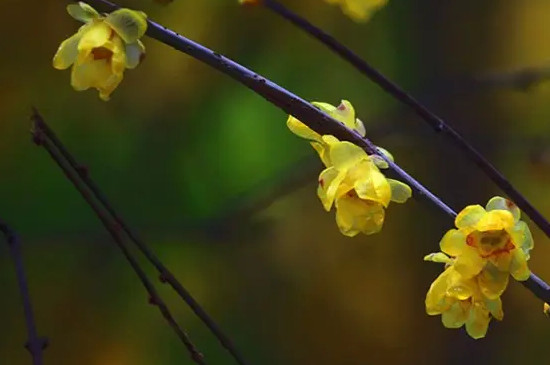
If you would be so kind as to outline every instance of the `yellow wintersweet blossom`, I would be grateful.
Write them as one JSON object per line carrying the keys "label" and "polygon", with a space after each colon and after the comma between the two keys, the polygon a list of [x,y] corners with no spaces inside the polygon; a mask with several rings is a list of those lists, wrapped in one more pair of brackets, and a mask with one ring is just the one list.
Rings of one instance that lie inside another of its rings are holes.
{"label": "yellow wintersweet blossom", "polygon": [[485,279],[480,275],[467,278],[456,270],[455,261],[442,253],[434,253],[425,257],[425,261],[431,261],[445,263],[447,267],[431,285],[425,300],[426,311],[428,315],[441,315],[442,324],[447,328],[458,328],[465,326],[468,334],[476,340],[486,335],[491,317],[501,321],[503,317],[502,303],[500,297],[489,298],[483,294],[481,283]]}
{"label": "yellow wintersweet blossom", "polygon": [[133,69],[140,63],[145,53],[145,47],[139,39],[143,36],[147,28],[146,13],[125,9],[120,9],[104,16],[83,1],[77,4],[71,4],[67,6],[68,13],[74,18],[85,23],[76,34],[62,42],[53,59],[53,67],[60,70],[67,69],[72,65],[71,84],[75,90],[80,91],[94,88],[98,90],[100,98],[106,101],[122,80],[125,68]]}
{"label": "yellow wintersweet blossom", "polygon": [[386,178],[380,171],[369,155],[361,148],[349,142],[341,141],[330,135],[322,136],[322,140],[328,147],[324,157],[327,168],[320,173],[317,193],[325,209],[329,211],[334,203],[336,210],[336,222],[342,234],[352,237],[361,232],[365,234],[372,234],[380,231],[384,223],[385,211],[391,201],[403,203],[413,194],[409,186],[396,180]]}
{"label": "yellow wintersweet blossom", "polygon": [[[340,122],[347,127],[356,131],[364,138],[366,131],[363,122],[356,117],[355,110],[351,103],[346,100],[342,100],[339,106],[336,107],[330,104],[321,102],[313,102],[311,103],[334,119]],[[328,159],[328,144],[323,140],[322,136],[311,129],[293,116],[289,116],[287,122],[287,126],[293,133],[302,138],[309,140],[314,149],[317,151],[323,163],[328,167],[330,163]],[[370,156],[379,167],[387,167],[387,163],[379,156]],[[379,151],[391,159],[394,158],[385,150],[379,147]]]}
{"label": "yellow wintersweet blossom", "polygon": [[500,296],[507,286],[510,273],[516,280],[523,281],[529,279],[530,271],[527,265],[530,250],[534,247],[533,240],[529,229],[526,223],[520,220],[520,210],[513,202],[501,197],[493,197],[484,208],[479,205],[471,205],[462,210],[457,216],[455,220],[456,229],[449,230],[444,236],[440,242],[441,251],[455,258],[454,267],[465,279],[480,275],[480,288],[484,295],[492,299]]}
{"label": "yellow wintersweet blossom", "polygon": [[[396,180],[388,179],[380,172],[379,168],[388,168],[388,163],[379,155],[369,155],[361,148],[349,142],[339,141],[336,137],[329,135],[321,135],[312,130],[293,116],[289,116],[287,123],[288,128],[297,135],[308,140],[318,153],[326,168],[320,173],[317,193],[324,207],[328,212],[334,204],[336,208],[336,222],[341,232],[347,236],[354,236],[361,232],[365,234],[372,234],[378,232],[382,227],[385,216],[385,210],[391,201],[403,203],[412,195],[411,187]],[[311,103],[347,127],[356,131],[363,137],[366,133],[364,125],[355,115],[355,110],[349,101],[343,99],[338,108],[326,103],[317,102]],[[393,156],[387,151],[378,146],[378,151],[388,159],[393,161]]]}
{"label": "yellow wintersweet blossom", "polygon": [[357,21],[368,21],[374,12],[385,6],[388,2],[388,0],[324,0],[331,4],[338,4],[341,6],[344,13],[353,19]]}

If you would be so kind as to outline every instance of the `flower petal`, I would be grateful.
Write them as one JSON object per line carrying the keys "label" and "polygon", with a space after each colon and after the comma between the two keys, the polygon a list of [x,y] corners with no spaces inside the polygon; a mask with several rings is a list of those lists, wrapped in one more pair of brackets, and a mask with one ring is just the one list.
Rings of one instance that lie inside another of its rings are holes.
{"label": "flower petal", "polygon": [[320,108],[324,112],[330,116],[343,124],[348,128],[357,130],[358,125],[357,124],[355,116],[355,111],[351,103],[346,100],[342,100],[339,106],[335,107],[330,104],[321,102],[313,102],[312,104]]}
{"label": "flower petal", "polygon": [[405,203],[412,195],[412,190],[408,185],[401,182],[397,180],[391,179],[387,179],[390,186],[391,192],[391,201],[399,203]]}
{"label": "flower petal", "polygon": [[311,146],[315,149],[319,156],[325,167],[331,167],[332,165],[329,154],[329,147],[325,144],[313,141],[309,143],[311,144]]}
{"label": "flower petal", "polygon": [[112,31],[110,27],[106,24],[101,21],[99,22],[95,22],[89,25],[83,33],[82,37],[78,45],[78,50],[83,52],[84,57],[92,51],[92,49],[101,47],[105,45],[109,40]]}
{"label": "flower petal", "polygon": [[509,274],[510,273],[498,270],[495,266],[491,264],[487,264],[486,266],[477,277],[480,289],[483,295],[485,295],[489,299],[494,300],[500,297],[506,288],[509,280]]}
{"label": "flower petal", "polygon": [[387,150],[379,146],[376,146],[376,148],[380,154],[381,154],[391,161],[393,162],[394,160],[394,158],[392,154]]}
{"label": "flower petal", "polygon": [[294,117],[290,115],[287,121],[287,126],[293,133],[302,138],[314,141],[321,141],[321,136],[317,133],[308,127],[303,123]]}
{"label": "flower petal", "polygon": [[393,155],[387,150],[381,147],[377,146],[376,148],[381,155],[378,155],[374,154],[370,155],[371,160],[373,161],[378,168],[385,169],[389,168],[389,164],[386,160],[394,161]]}
{"label": "flower petal", "polygon": [[391,188],[385,176],[376,169],[372,169],[368,164],[360,164],[364,170],[363,177],[354,181],[354,188],[359,198],[376,202],[381,204],[386,208],[391,198]]}
{"label": "flower petal", "polygon": [[330,210],[335,199],[337,190],[341,182],[345,178],[345,173],[340,173],[337,169],[333,167],[329,167],[321,172],[319,179],[319,183],[317,192],[318,196],[322,203],[325,210],[328,211]]}
{"label": "flower petal", "polygon": [[485,302],[486,306],[490,313],[494,318],[498,320],[502,320],[504,315],[502,307],[502,302],[499,296],[498,298],[497,298],[493,300],[486,299]]}
{"label": "flower petal", "polygon": [[380,231],[383,225],[384,219],[384,209],[380,204],[368,202],[360,199],[356,196],[350,197],[345,195],[336,200],[336,222],[342,234],[352,237],[361,232],[368,235],[376,233]]}
{"label": "flower petal", "polygon": [[448,309],[449,305],[445,300],[449,277],[453,269],[449,267],[437,277],[431,285],[427,293],[425,301],[426,311],[428,315],[437,315]]}
{"label": "flower petal", "polygon": [[520,281],[524,281],[528,279],[531,273],[528,267],[525,253],[520,249],[516,249],[511,252],[510,273],[516,280]]}
{"label": "flower petal", "polygon": [[375,165],[380,169],[386,169],[390,167],[385,159],[378,155],[370,155],[370,158]]}
{"label": "flower petal", "polygon": [[357,117],[355,121],[355,126],[354,128],[361,136],[365,137],[366,133],[366,130],[363,122],[358,118]]}
{"label": "flower petal", "polygon": [[440,249],[445,253],[451,256],[456,256],[460,255],[466,246],[466,236],[460,231],[456,229],[451,229],[444,235],[440,242]]}
{"label": "flower petal", "polygon": [[488,327],[490,320],[489,311],[484,306],[479,303],[475,303],[471,307],[469,316],[466,322],[466,331],[472,338],[477,339],[485,337]]}
{"label": "flower petal", "polygon": [[143,58],[145,54],[145,48],[142,42],[139,40],[136,42],[125,45],[126,59],[126,68],[132,69],[138,66]]}
{"label": "flower petal", "polygon": [[79,32],[75,34],[61,43],[53,59],[53,67],[59,70],[67,69],[69,67],[75,62],[78,55],[78,45],[82,37],[83,32]]}
{"label": "flower petal", "polygon": [[506,210],[493,210],[488,212],[484,215],[479,220],[476,225],[476,230],[483,232],[487,231],[508,230],[512,229],[514,227],[515,223],[512,213]]}
{"label": "flower petal", "polygon": [[518,221],[510,232],[513,242],[516,247],[521,249],[525,254],[526,260],[529,260],[530,256],[530,250],[534,247],[534,243],[532,235],[530,230],[527,224],[523,221]]}
{"label": "flower petal", "polygon": [[100,17],[100,15],[94,8],[84,2],[80,2],[76,4],[71,4],[67,5],[67,11],[71,17],[82,22],[87,23],[91,21]]}
{"label": "flower petal", "polygon": [[521,213],[519,209],[516,204],[509,200],[499,196],[495,196],[489,200],[486,206],[486,211],[499,210],[506,210],[510,212],[513,216],[515,221],[519,220]]}
{"label": "flower petal", "polygon": [[481,257],[478,253],[476,249],[469,246],[465,246],[453,265],[458,272],[466,278],[470,278],[478,274],[482,270],[486,263],[486,260]]}
{"label": "flower petal", "polygon": [[101,81],[110,77],[111,73],[111,69],[106,60],[94,60],[91,55],[86,59],[77,59],[72,69],[71,78],[71,84],[75,90],[80,91],[85,90],[91,87],[97,87]]}
{"label": "flower petal", "polygon": [[441,318],[443,325],[447,328],[459,328],[464,325],[464,324],[468,318],[469,313],[463,305],[459,302],[455,302],[449,309],[443,312]]}
{"label": "flower petal", "polygon": [[111,26],[124,41],[127,44],[135,42],[144,35],[147,29],[147,17],[145,13],[123,8],[124,9],[119,9],[111,13],[105,18],[105,22]]}
{"label": "flower petal", "polygon": [[479,205],[470,205],[465,208],[459,213],[455,219],[455,226],[460,229],[464,229],[473,230],[475,226],[478,222],[486,213],[485,209]]}
{"label": "flower petal", "polygon": [[431,253],[425,256],[424,257],[424,261],[429,261],[433,262],[440,263],[450,264],[452,261],[450,257],[449,257],[445,254],[441,252],[436,252],[438,253]]}
{"label": "flower petal", "polygon": [[341,170],[346,170],[358,163],[362,160],[368,160],[369,158],[365,151],[351,142],[343,141],[334,144],[330,146],[330,159],[333,165],[337,168]]}
{"label": "flower petal", "polygon": [[462,301],[466,300],[473,296],[477,289],[475,280],[466,278],[454,268],[449,275],[448,286],[445,294],[449,297]]}
{"label": "flower petal", "polygon": [[507,274],[510,270],[510,267],[512,259],[512,254],[508,252],[503,252],[495,255],[491,255],[488,260],[500,271],[507,272]]}

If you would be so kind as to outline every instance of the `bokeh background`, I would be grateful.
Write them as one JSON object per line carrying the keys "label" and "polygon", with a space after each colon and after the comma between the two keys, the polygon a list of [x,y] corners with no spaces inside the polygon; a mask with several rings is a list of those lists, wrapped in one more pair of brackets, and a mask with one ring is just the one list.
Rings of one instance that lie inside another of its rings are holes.
{"label": "bokeh background", "polygon": [[[442,267],[421,261],[424,255],[437,250],[438,241],[453,222],[428,203],[419,199],[389,208],[383,232],[373,236],[342,237],[334,223],[334,213],[325,213],[314,192],[321,167],[309,145],[286,130],[286,115],[232,79],[152,39],[145,39],[147,58],[139,68],[129,71],[109,102],[102,102],[94,91],[76,93],[69,85],[70,72],[53,70],[50,60],[61,41],[76,31],[78,24],[65,13],[66,0],[2,0],[0,80],[0,216],[19,231],[40,333],[49,337],[51,344],[45,353],[46,364],[135,365],[191,364],[185,349],[148,301],[144,290],[96,217],[44,151],[30,142],[30,106],[35,105],[77,158],[88,166],[92,176],[117,208],[235,342],[251,364],[545,364],[550,361],[547,349],[550,322],[542,313],[542,303],[514,281],[504,295],[505,321],[492,323],[486,339],[472,341],[463,330],[444,329],[439,318],[425,315],[424,295]],[[337,37],[448,120],[494,162],[541,211],[550,217],[550,88],[544,81],[526,89],[504,83],[471,83],[473,76],[496,75],[529,66],[546,66],[550,58],[550,3],[546,0],[392,1],[367,24],[355,24],[336,8],[318,0],[286,1],[286,5]],[[243,64],[305,98],[338,104],[342,97],[353,102],[373,141],[391,150],[399,164],[457,209],[472,203],[483,203],[500,192],[456,149],[436,136],[425,124],[324,47],[265,9],[239,7],[236,0],[176,0],[166,7],[149,0],[119,2],[146,11],[151,18]],[[26,337],[18,289],[6,246],[0,245],[0,364],[29,364],[31,359],[22,347]],[[210,364],[232,364],[226,352],[167,286],[158,288]],[[531,223],[536,243],[530,266],[539,275],[550,281],[550,241]]]}

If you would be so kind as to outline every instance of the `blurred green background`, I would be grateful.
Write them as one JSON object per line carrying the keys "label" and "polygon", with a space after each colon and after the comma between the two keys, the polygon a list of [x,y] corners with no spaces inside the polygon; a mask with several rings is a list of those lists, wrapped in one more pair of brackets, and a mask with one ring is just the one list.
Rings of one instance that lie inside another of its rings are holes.
{"label": "blurred green background", "polygon": [[[35,105],[77,158],[88,166],[92,176],[117,208],[234,341],[251,364],[548,364],[547,342],[550,324],[542,313],[542,303],[514,281],[504,295],[504,322],[492,322],[486,339],[472,341],[463,330],[445,330],[437,317],[426,316],[424,309],[424,295],[442,267],[421,261],[425,254],[436,251],[439,239],[453,222],[424,200],[390,206],[382,233],[372,236],[343,237],[337,230],[333,212],[325,213],[314,192],[321,167],[309,145],[286,130],[286,115],[232,79],[152,39],[146,38],[147,58],[139,68],[129,71],[109,102],[102,102],[95,91],[76,93],[69,85],[70,71],[54,71],[50,62],[60,42],[76,31],[78,24],[65,13],[66,0],[25,1],[2,0],[0,90],[0,216],[20,232],[39,332],[49,337],[51,344],[45,353],[46,364],[140,365],[191,364],[185,349],[148,301],[145,291],[95,216],[43,150],[30,143],[30,106]],[[321,0],[287,1],[283,3],[337,37],[448,120],[494,162],[543,213],[550,217],[550,87],[544,83],[529,89],[470,87],[452,92],[472,76],[546,64],[550,58],[550,3],[546,0],[392,1],[367,24],[356,24]],[[318,100],[338,104],[342,98],[352,101],[372,140],[392,151],[398,163],[456,209],[472,203],[484,203],[499,192],[477,168],[409,112],[324,47],[263,8],[241,8],[235,0],[176,0],[166,7],[146,0],[126,1],[119,4],[144,10],[152,19],[243,64],[309,100]],[[28,364],[31,360],[22,345],[27,338],[12,264],[5,244],[0,249],[0,364]],[[210,364],[232,364],[226,352],[168,287],[158,287],[187,331]],[[547,238],[531,224],[536,243],[530,266],[539,275],[550,281],[550,246]]]}

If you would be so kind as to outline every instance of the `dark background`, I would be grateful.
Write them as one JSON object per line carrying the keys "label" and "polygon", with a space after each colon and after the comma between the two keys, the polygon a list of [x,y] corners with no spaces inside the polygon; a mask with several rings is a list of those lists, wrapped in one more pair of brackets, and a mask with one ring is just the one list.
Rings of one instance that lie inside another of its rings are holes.
{"label": "dark background", "polygon": [[[321,167],[309,145],[287,131],[285,114],[228,77],[152,39],[144,38],[148,57],[137,69],[129,71],[109,102],[100,101],[95,91],[76,93],[69,85],[70,71],[55,71],[50,62],[60,42],[75,32],[79,25],[65,13],[66,0],[32,1],[2,0],[0,30],[0,216],[20,232],[39,331],[51,339],[45,355],[46,364],[150,365],[191,364],[186,351],[153,307],[148,305],[146,293],[96,217],[44,151],[30,143],[30,106],[35,105],[77,158],[87,164],[94,179],[118,209],[236,343],[251,364],[536,364],[547,364],[550,322],[542,313],[542,303],[514,281],[504,295],[504,322],[492,321],[487,338],[472,341],[463,330],[445,330],[438,318],[425,315],[424,293],[443,268],[421,260],[424,255],[438,250],[438,241],[453,222],[426,201],[415,200],[388,208],[384,230],[378,235],[347,238],[338,233],[333,212],[325,213],[314,192]],[[550,215],[549,85],[543,82],[527,90],[468,83],[471,77],[508,71],[528,66],[544,66],[550,57],[550,3],[546,0],[392,1],[367,24],[357,24],[321,0],[288,1],[283,2],[338,38],[441,115],[478,147],[545,214]],[[143,10],[153,19],[257,71],[304,98],[338,104],[342,98],[352,101],[372,140],[392,151],[398,163],[454,208],[485,201],[501,193],[456,149],[438,137],[421,121],[328,50],[267,10],[239,7],[236,0],[177,0],[165,7],[150,1],[124,1],[119,4]],[[29,364],[31,359],[22,347],[26,337],[20,300],[7,247],[0,245],[0,364]],[[166,287],[159,289],[210,364],[232,364],[231,359],[183,303]],[[529,266],[539,275],[550,281],[548,239],[529,222],[537,243]]]}

